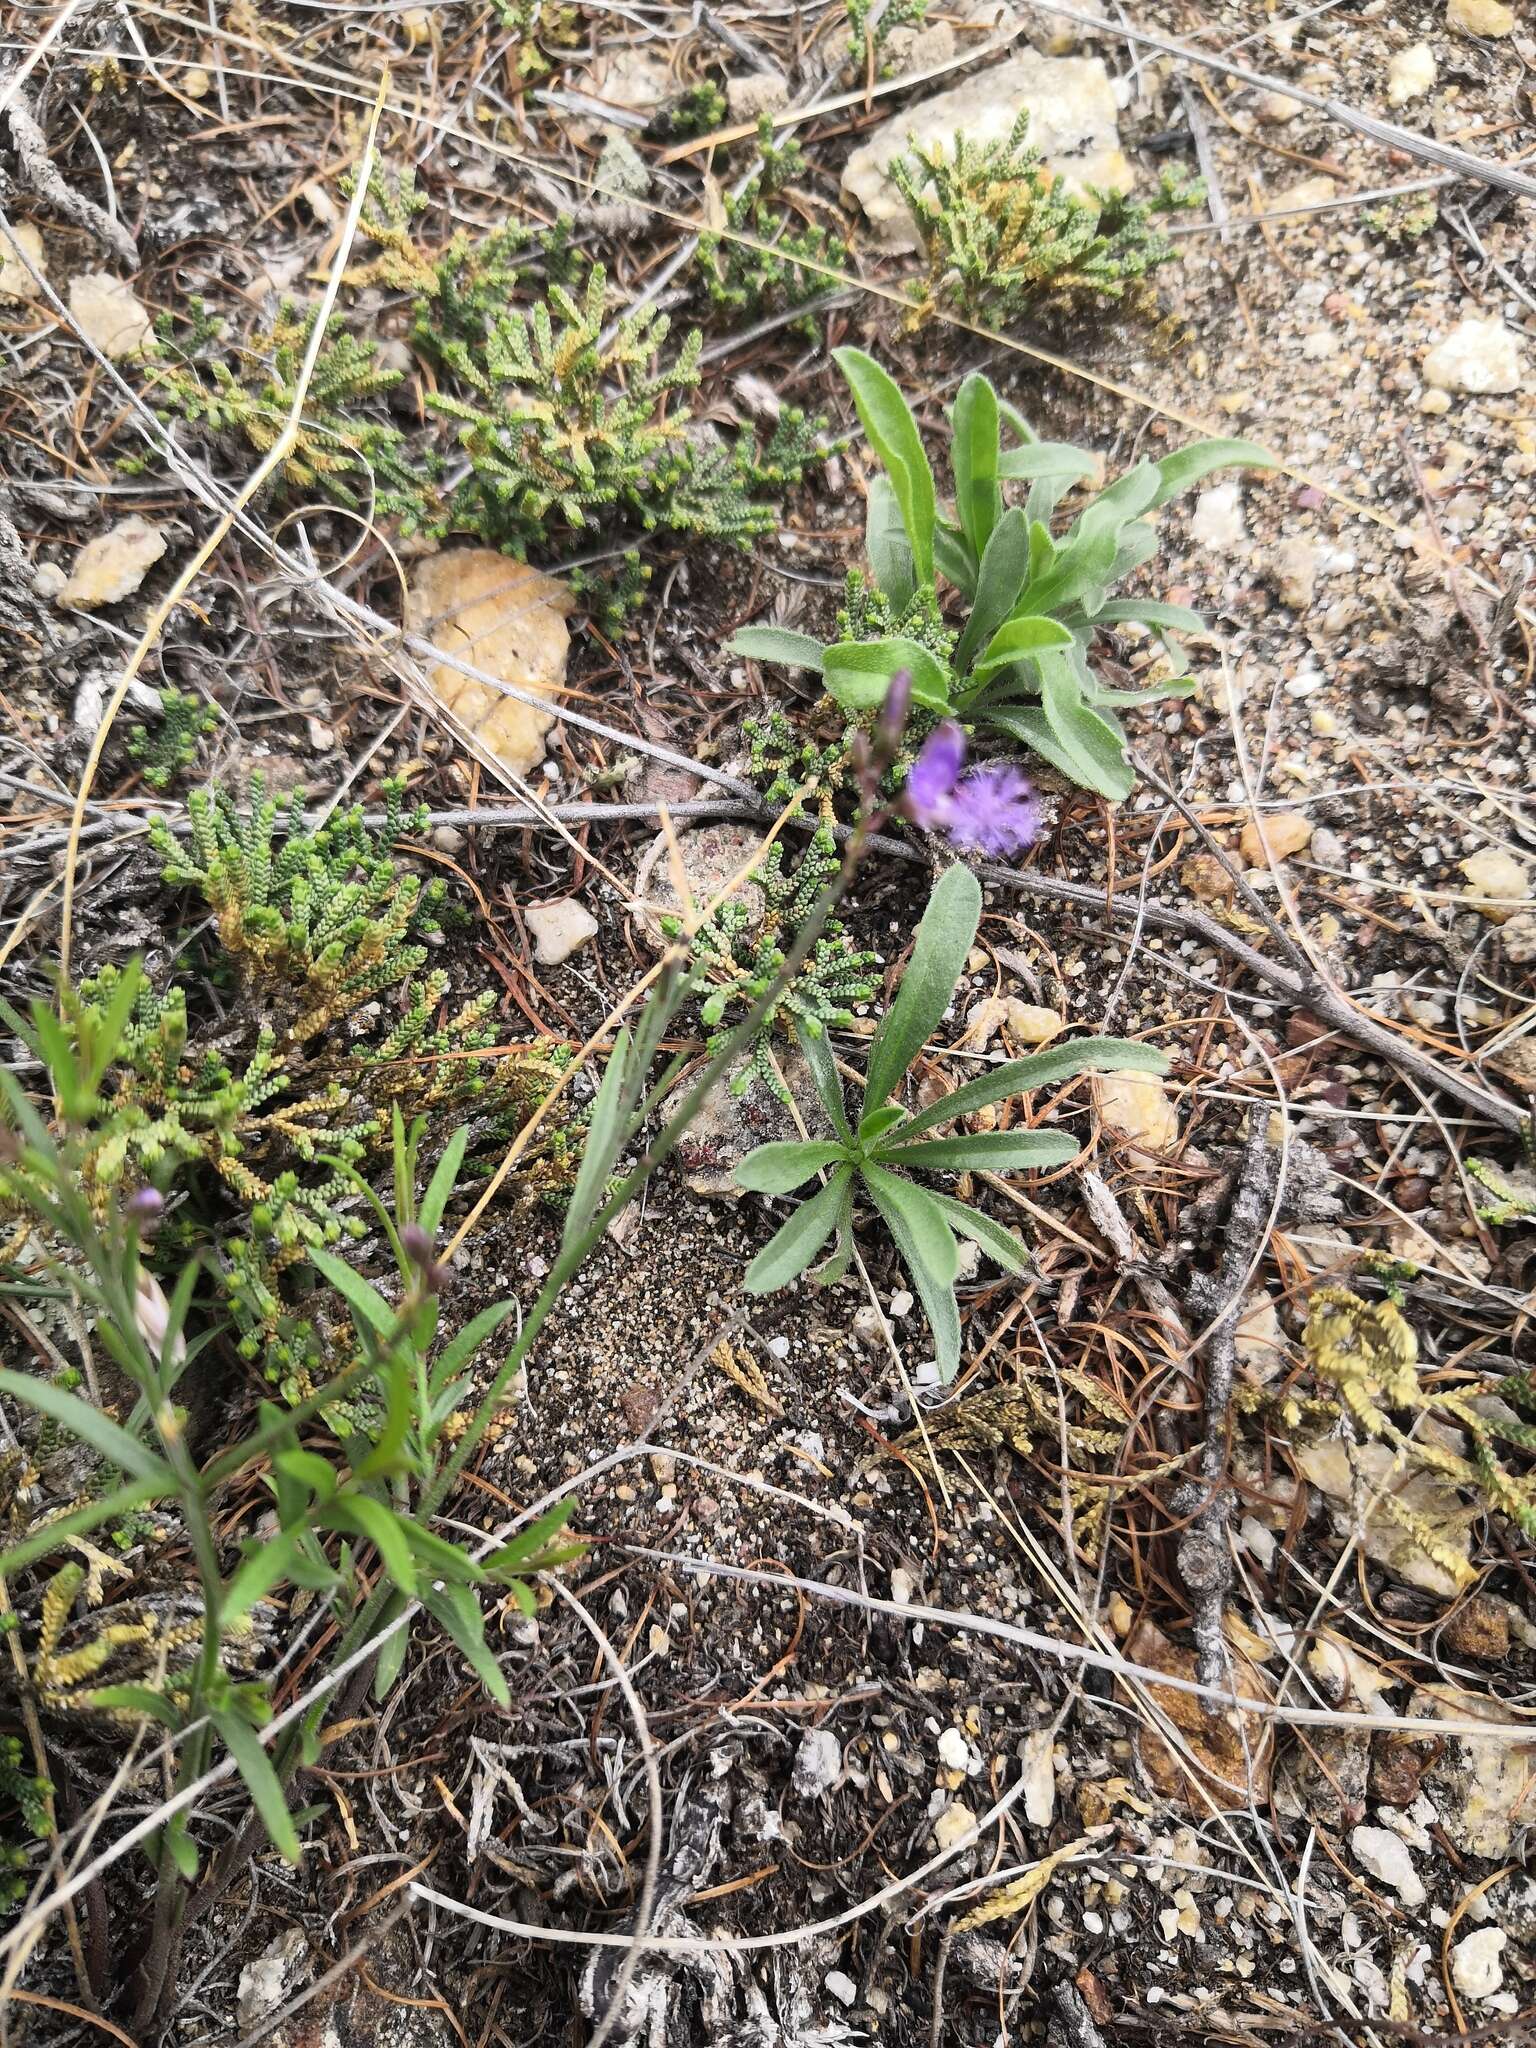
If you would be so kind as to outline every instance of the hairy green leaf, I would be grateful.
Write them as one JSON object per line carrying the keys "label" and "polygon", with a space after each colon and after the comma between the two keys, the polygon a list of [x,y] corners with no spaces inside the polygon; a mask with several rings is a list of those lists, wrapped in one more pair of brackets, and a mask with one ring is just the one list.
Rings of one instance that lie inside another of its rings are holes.
{"label": "hairy green leaf", "polygon": [[909,1065],[942,1020],[964,968],[980,917],[982,902],[980,885],[967,868],[956,864],[947,870],[934,889],[917,931],[909,961],[899,983],[896,998],[880,1025],[870,1047],[865,1094],[865,1108],[878,1108],[895,1093]]}

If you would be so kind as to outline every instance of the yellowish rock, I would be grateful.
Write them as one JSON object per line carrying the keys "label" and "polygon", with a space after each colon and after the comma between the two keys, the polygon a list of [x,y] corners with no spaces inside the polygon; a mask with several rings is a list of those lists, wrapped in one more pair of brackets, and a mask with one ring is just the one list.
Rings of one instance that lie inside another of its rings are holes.
{"label": "yellowish rock", "polygon": [[112,360],[123,359],[140,351],[152,337],[152,317],[127,283],[105,272],[79,273],[69,284],[68,303],[71,318],[88,343]]}
{"label": "yellowish rock", "polygon": [[[1269,1791],[1272,1741],[1272,1725],[1258,1713],[1233,1707],[1209,1713],[1199,1696],[1147,1681],[1146,1693],[1177,1733],[1176,1746],[1148,1720],[1138,1722],[1135,1744],[1140,1765],[1155,1790],[1164,1798],[1179,1800],[1199,1812],[1265,1802]],[[1149,1620],[1142,1620],[1125,1645],[1128,1659],[1182,1680],[1195,1677],[1195,1653],[1172,1642]],[[1261,1672],[1233,1647],[1229,1669],[1234,1691],[1244,1699],[1263,1700],[1269,1693]]]}
{"label": "yellowish rock", "polygon": [[[564,693],[570,638],[565,618],[574,605],[568,586],[491,549],[455,548],[424,559],[414,567],[405,614],[410,630],[429,638],[439,651],[554,705]],[[526,775],[540,760],[555,711],[508,696],[444,663],[431,669],[431,684],[443,704],[515,775]]]}
{"label": "yellowish rock", "polygon": [[38,230],[29,222],[17,222],[8,232],[0,231],[0,301],[19,303],[36,298],[40,290],[39,283],[27,266],[27,262],[40,274],[45,273],[44,249]]}
{"label": "yellowish rock", "polygon": [[1065,1018],[1056,1009],[1026,1003],[1014,997],[993,996],[982,999],[968,1014],[966,1031],[960,1042],[969,1049],[985,1050],[1001,1030],[1005,1039],[1026,1045],[1042,1045],[1054,1038],[1065,1028]]}
{"label": "yellowish rock", "polygon": [[134,515],[84,545],[56,599],[61,608],[88,610],[119,602],[136,592],[148,571],[166,553],[166,542],[161,529]]}
{"label": "yellowish rock", "polygon": [[1512,34],[1519,23],[1514,9],[1499,0],[1448,0],[1446,11],[1446,25],[1453,32],[1471,37],[1502,38]]}
{"label": "yellowish rock", "polygon": [[1336,197],[1339,189],[1336,181],[1328,176],[1320,174],[1307,179],[1284,191],[1274,195],[1263,210],[1267,214],[1299,213],[1305,210],[1326,205]]}
{"label": "yellowish rock", "polygon": [[1474,906],[1490,922],[1503,924],[1531,902],[1531,876],[1527,865],[1500,847],[1486,847],[1459,864],[1475,894]]}
{"label": "yellowish rock", "polygon": [[1241,835],[1240,848],[1243,860],[1251,868],[1267,865],[1266,846],[1270,857],[1281,860],[1304,850],[1312,839],[1314,827],[1307,815],[1296,810],[1264,814],[1259,820],[1250,820]]}
{"label": "yellowish rock", "polygon": [[1178,1118],[1161,1076],[1137,1073],[1107,1073],[1092,1075],[1092,1097],[1101,1122],[1113,1136],[1129,1146],[1133,1163],[1150,1166],[1173,1149],[1179,1137]]}
{"label": "yellowish rock", "polygon": [[1387,80],[1387,99],[1392,106],[1403,105],[1431,90],[1436,82],[1437,68],[1433,48],[1428,42],[1419,41],[1396,52],[1390,62]]}

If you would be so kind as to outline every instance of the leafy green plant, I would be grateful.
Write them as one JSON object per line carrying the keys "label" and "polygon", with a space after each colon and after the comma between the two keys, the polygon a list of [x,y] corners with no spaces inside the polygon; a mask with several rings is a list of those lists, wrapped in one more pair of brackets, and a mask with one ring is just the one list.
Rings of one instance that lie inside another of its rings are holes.
{"label": "leafy green plant", "polygon": [[[839,349],[835,357],[849,381],[864,430],[885,471],[868,490],[866,550],[875,589],[852,579],[844,638],[827,646],[804,634],[771,627],[744,627],[729,644],[731,652],[819,671],[829,695],[850,714],[865,714],[883,700],[893,674],[909,671],[913,704],[929,714],[994,729],[1027,746],[1072,781],[1113,800],[1126,797],[1135,782],[1120,714],[1128,707],[1193,691],[1192,680],[1169,680],[1138,691],[1118,691],[1098,679],[1088,658],[1098,631],[1134,621],[1163,634],[1206,630],[1194,611],[1150,598],[1111,598],[1108,592],[1157,552],[1157,532],[1147,516],[1211,471],[1229,466],[1273,467],[1272,455],[1238,439],[1200,441],[1155,462],[1141,462],[1093,498],[1062,536],[1053,537],[1050,524],[1062,495],[1094,470],[1093,457],[1069,444],[1040,441],[1023,417],[978,373],[964,379],[953,408],[950,454],[955,486],[955,518],[941,517],[934,478],[913,413],[890,375],[862,350]],[[964,604],[963,622],[953,640],[943,617],[941,579],[956,588]],[[1029,485],[1026,504],[1009,506],[1004,487],[1018,481]]]}
{"label": "leafy green plant", "polygon": [[[281,835],[280,811],[257,777],[243,808],[224,790],[191,794],[189,842],[177,842],[162,820],[151,832],[171,885],[194,888],[214,915],[212,942],[196,963],[233,998],[233,1012],[216,1031],[192,1032],[185,986],[155,990],[138,971],[107,970],[62,994],[59,1012],[37,1005],[29,1027],[56,1065],[86,1060],[94,1072],[91,1113],[77,1132],[82,1187],[99,1213],[143,1181],[216,1216],[217,1280],[242,1348],[292,1400],[305,1397],[340,1342],[334,1306],[305,1271],[314,1250],[360,1234],[362,1223],[342,1207],[351,1167],[387,1150],[394,1106],[437,1127],[462,1120],[482,1144],[498,1136],[553,1085],[560,1062],[533,1052],[496,1056],[492,990],[450,1006],[446,971],[426,968],[429,940],[447,907],[443,885],[404,870],[392,848],[407,819],[399,786],[389,789],[384,832],[370,832],[357,806],[307,830],[296,791]],[[565,1133],[529,1153],[523,1187],[555,1191],[570,1178]]]}
{"label": "leafy green plant", "polygon": [[[334,316],[306,393],[295,445],[281,467],[281,487],[292,493],[318,492],[346,508],[399,517],[408,530],[425,520],[428,504],[423,472],[399,427],[368,409],[400,381],[400,373],[379,364],[375,345],[351,335],[340,316]],[[162,420],[180,419],[212,440],[240,439],[262,456],[270,452],[287,423],[298,389],[298,376],[317,317],[283,302],[268,331],[239,348],[237,362],[230,362],[221,324],[210,320],[201,302],[193,301],[189,332],[178,339],[176,319],[168,313],[157,320],[150,393]]]}
{"label": "leafy green plant", "polygon": [[[759,122],[758,150],[762,166],[740,191],[722,194],[722,230],[706,232],[699,237],[698,258],[706,295],[713,306],[733,316],[759,318],[812,301],[828,288],[827,270],[841,270],[843,249],[824,228],[797,229],[785,207],[773,203],[780,192],[805,169],[805,156],[793,139],[776,145],[771,117],[765,115]],[[819,322],[809,314],[793,324],[794,331],[813,341],[819,337]],[[745,235],[764,248],[734,239]]]}
{"label": "leafy green plant", "polygon": [[1085,305],[1149,302],[1148,278],[1175,250],[1156,224],[1162,216],[1200,204],[1204,188],[1164,173],[1157,194],[1146,202],[1119,195],[1077,196],[1041,165],[1041,153],[1028,145],[1029,114],[1025,109],[1002,140],[978,144],[957,133],[951,146],[938,145],[893,158],[888,172],[911,213],[926,261],[927,277],[916,290],[915,322],[942,308],[999,328],[1042,306],[1068,312]]}
{"label": "leafy green plant", "polygon": [[459,389],[432,394],[432,409],[454,421],[470,470],[450,509],[450,523],[519,552],[548,541],[553,531],[618,526],[666,536],[708,539],[739,545],[775,527],[780,516],[772,504],[752,497],[759,488],[781,491],[801,479],[816,450],[817,423],[789,409],[764,447],[745,431],[728,446],[711,430],[690,428],[686,407],[669,408],[670,399],[697,386],[701,336],[692,331],[671,361],[659,360],[670,322],[646,309],[626,316],[610,342],[602,339],[608,283],[602,266],[593,264],[580,295],[552,281],[546,299],[527,313],[509,305],[486,315],[480,331],[435,330],[434,350]]}
{"label": "leafy green plant", "polygon": [[136,723],[128,733],[128,754],[140,767],[147,787],[163,792],[196,764],[199,742],[218,730],[218,713],[195,694],[168,687],[160,691],[161,715],[154,723]]}
{"label": "leafy green plant", "polygon": [[[466,1438],[484,1433],[491,1395],[470,1416],[470,1365],[514,1309],[509,1301],[487,1308],[440,1345],[438,1279],[429,1251],[463,1163],[468,1132],[456,1131],[419,1194],[417,1168],[423,1126],[393,1117],[394,1214],[353,1174],[359,1192],[374,1205],[396,1269],[393,1299],[323,1248],[310,1256],[349,1308],[354,1338],[347,1365],[293,1411],[259,1403],[254,1426],[212,1457],[200,1460],[179,1385],[217,1326],[189,1342],[207,1247],[186,1260],[169,1301],[143,1265],[142,1213],[125,1204],[99,1211],[86,1192],[110,1053],[110,1029],[76,1044],[60,1029],[29,1029],[12,1012],[7,1019],[44,1063],[61,1113],[58,1135],[46,1126],[12,1074],[0,1074],[0,1095],[14,1139],[0,1170],[0,1191],[49,1244],[48,1275],[73,1294],[136,1399],[125,1421],[50,1377],[0,1370],[0,1395],[63,1429],[112,1476],[89,1504],[46,1516],[0,1557],[9,1581],[87,1530],[150,1501],[173,1503],[194,1563],[196,1595],[171,1622],[110,1605],[89,1618],[81,1640],[66,1648],[65,1629],[85,1573],[68,1563],[44,1587],[31,1669],[51,1710],[157,1724],[171,1736],[176,1791],[197,1783],[222,1746],[240,1775],[262,1829],[288,1861],[300,1859],[300,1831],[290,1800],[293,1767],[313,1749],[313,1716],[301,1737],[274,1755],[259,1733],[273,1718],[267,1692],[231,1654],[265,1600],[302,1591],[331,1605],[343,1627],[337,1662],[378,1640],[374,1686],[384,1693],[400,1674],[410,1613],[419,1606],[440,1624],[495,1700],[508,1704],[508,1686],[487,1644],[479,1592],[489,1587],[534,1611],[527,1579],[575,1554],[556,1540],[568,1503],[483,1557],[443,1538],[432,1525]],[[149,1840],[158,1874],[138,2024],[153,2018],[201,1859],[184,1805]],[[274,1527],[244,1539],[233,1559],[220,1532],[228,1489],[260,1470],[271,1495]],[[300,1434],[320,1410],[356,1418],[327,1458]],[[378,1561],[371,1592],[360,1562],[370,1553]],[[121,1029],[127,1010],[120,994],[109,1025]]]}
{"label": "leafy green plant", "polygon": [[[215,1425],[222,1449],[205,1458],[179,1390],[222,1333],[220,1295],[204,1288],[215,1246],[190,1232],[169,1300],[146,1267],[143,1237],[159,1204],[144,1196],[100,1204],[88,1189],[140,977],[122,973],[106,1003],[70,1021],[40,1005],[32,1026],[7,1016],[45,1067],[52,1128],[13,1074],[0,1074],[0,1100],[10,1134],[0,1148],[0,1199],[25,1216],[44,1261],[7,1284],[11,1301],[30,1307],[67,1290],[134,1393],[125,1419],[55,1377],[33,1371],[0,1371],[0,1396],[89,1448],[106,1476],[92,1498],[37,1513],[0,1552],[0,1573],[34,1612],[41,1566],[151,1502],[173,1502],[177,1559],[191,1557],[190,1621],[167,1629],[86,1616],[87,1640],[66,1642],[67,1610],[81,1582],[73,1573],[40,1589],[47,1612],[33,1632],[75,1710],[161,1725],[180,1806],[146,1842],[158,1874],[147,1919],[129,1928],[123,1955],[135,1963],[137,2000],[124,2015],[142,2039],[164,2015],[185,1925],[215,1905],[266,1837],[296,1858],[309,1814],[293,1810],[299,1766],[315,1760],[333,1689],[353,1668],[368,1669],[380,1695],[399,1678],[415,1611],[425,1609],[498,1698],[506,1685],[486,1642],[482,1597],[508,1595],[527,1610],[527,1579],[569,1555],[558,1530],[568,1508],[523,1525],[500,1550],[472,1555],[442,1534],[444,1509],[505,1405],[550,1314],[611,1223],[674,1150],[707,1093],[808,957],[863,842],[860,823],[840,873],[798,933],[774,982],[676,1102],[686,1050],[666,1051],[693,985],[682,947],[671,947],[633,1025],[620,1028],[587,1113],[585,1145],[552,1266],[493,1370],[475,1371],[479,1352],[500,1342],[510,1308],[496,1303],[450,1334],[438,1322],[448,1278],[435,1244],[470,1156],[468,1133],[456,1127],[426,1176],[431,1128],[391,1110],[392,1202],[348,1162],[336,1169],[377,1219],[383,1249],[368,1277],[323,1245],[310,1248],[310,1266],[342,1305],[352,1333],[325,1354],[326,1377],[291,1408],[258,1402],[252,1428],[226,1400]],[[324,1603],[337,1623],[321,1663],[305,1675],[312,1696],[273,1723],[264,1687],[246,1676],[235,1652],[264,1601],[283,1611],[288,1593]],[[219,1748],[243,1782],[252,1812],[229,1836],[204,1868],[194,1790]],[[248,820],[249,858],[224,862],[244,931],[269,857]],[[236,1543],[255,1483],[267,1487],[273,1523]],[[159,1660],[131,1675],[119,1671],[116,1654],[151,1638]],[[323,1415],[341,1418],[330,1439],[312,1427]],[[550,1100],[519,1134],[526,1145]]]}
{"label": "leafy green plant", "polygon": [[774,1196],[793,1194],[822,1172],[828,1176],[816,1193],[802,1201],[749,1268],[744,1283],[751,1294],[772,1293],[798,1279],[833,1239],[832,1251],[811,1276],[823,1286],[842,1276],[852,1257],[855,1194],[867,1194],[889,1231],[929,1318],[942,1379],[951,1380],[959,1367],[961,1333],[954,1285],[958,1270],[957,1233],[1012,1273],[1027,1271],[1027,1256],[1012,1233],[955,1197],[925,1189],[910,1172],[1007,1172],[1069,1163],[1080,1147],[1063,1133],[1025,1129],[933,1136],[936,1129],[1034,1088],[1052,1085],[1089,1070],[1164,1072],[1166,1056],[1135,1042],[1104,1038],[1074,1041],[992,1068],[915,1114],[894,1100],[909,1069],[941,1022],[965,968],[982,910],[981,887],[968,869],[955,865],[938,882],[922,919],[894,1001],[871,1043],[862,1100],[851,1119],[826,1038],[800,1030],[799,1041],[835,1135],[829,1139],[764,1144],[747,1155],[734,1176],[748,1190]]}

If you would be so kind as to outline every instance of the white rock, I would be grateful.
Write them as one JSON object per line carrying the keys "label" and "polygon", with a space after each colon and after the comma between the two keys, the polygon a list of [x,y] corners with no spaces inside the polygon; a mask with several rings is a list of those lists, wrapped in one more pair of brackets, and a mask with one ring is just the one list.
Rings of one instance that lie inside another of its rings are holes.
{"label": "white rock", "polygon": [[[1516,1854],[1536,1797],[1536,1761],[1520,1744],[1451,1735],[1433,1753],[1422,1782],[1444,1834],[1460,1854],[1500,1862]],[[1501,1719],[1497,1704],[1451,1687],[1437,1687],[1412,1693],[1406,1710],[1410,1715],[1475,1721]]]}
{"label": "white rock", "polygon": [[1501,1952],[1507,1940],[1506,1932],[1496,1926],[1484,1926],[1470,1933],[1454,1945],[1451,1951],[1451,1974],[1457,1989],[1471,1998],[1485,1998],[1500,1990],[1503,1980]]}
{"label": "white rock", "polygon": [[86,340],[113,361],[138,353],[153,336],[152,316],[127,283],[105,272],[80,273],[70,281],[68,300],[70,316]]}
{"label": "white rock", "polygon": [[1101,58],[1049,58],[1029,51],[996,64],[977,77],[892,116],[850,157],[842,178],[843,193],[857,202],[890,249],[915,248],[915,232],[904,201],[886,172],[891,159],[912,149],[952,151],[957,131],[978,147],[1005,139],[1021,109],[1030,111],[1030,142],[1042,151],[1046,167],[1077,193],[1130,191],[1135,174],[1119,145],[1114,89]]}
{"label": "white rock", "polygon": [[1389,66],[1387,80],[1387,100],[1393,106],[1402,105],[1430,91],[1436,82],[1437,70],[1435,55],[1431,44],[1421,41],[1396,52]]}
{"label": "white rock", "polygon": [[726,99],[731,121],[738,123],[757,120],[763,112],[776,112],[787,104],[789,96],[788,81],[782,72],[770,69],[729,77],[726,83]]}
{"label": "white rock", "polygon": [[1464,318],[1445,339],[1430,350],[1423,363],[1425,383],[1442,390],[1477,395],[1510,393],[1520,388],[1523,370],[1517,337],[1501,319]]}
{"label": "white rock", "polygon": [[161,529],[138,516],[129,517],[87,543],[81,550],[55,600],[63,608],[87,610],[118,602],[136,592],[149,569],[166,553],[166,542]]}
{"label": "white rock", "polygon": [[792,1776],[793,1789],[798,1796],[805,1799],[817,1797],[829,1791],[841,1778],[843,1766],[842,1748],[835,1734],[825,1729],[809,1729],[803,1735],[796,1753]]}
{"label": "white rock", "polygon": [[553,904],[530,906],[522,914],[535,943],[535,960],[542,965],[558,965],[590,940],[599,930],[598,922],[585,907],[574,898],[567,898]]}
{"label": "white rock", "polygon": [[1260,1384],[1268,1384],[1283,1370],[1286,1360],[1286,1346],[1275,1303],[1271,1296],[1262,1289],[1247,1297],[1234,1339],[1236,1356],[1248,1376]]}
{"label": "white rock", "polygon": [[959,1801],[953,1801],[938,1815],[933,1828],[934,1841],[940,1850],[948,1850],[957,1846],[974,1827],[974,1816],[968,1806]]}
{"label": "white rock", "polygon": [[668,942],[663,920],[682,916],[690,900],[696,913],[703,912],[729,884],[735,884],[726,900],[745,914],[744,930],[751,933],[761,922],[767,908],[762,889],[755,881],[739,879],[751,873],[761,852],[761,836],[756,830],[733,822],[697,826],[675,834],[659,833],[638,863],[633,908],[643,936],[660,952]]}
{"label": "white rock", "polygon": [[[1408,1584],[1447,1598],[1463,1587],[1470,1564],[1470,1525],[1473,1515],[1450,1478],[1432,1469],[1405,1468],[1386,1445],[1374,1442],[1357,1446],[1352,1458],[1341,1438],[1324,1436],[1297,1448],[1297,1461],[1305,1478],[1341,1508],[1341,1525],[1354,1529],[1352,1506],[1358,1494],[1371,1507],[1365,1523],[1364,1548],[1368,1558]],[[1381,1507],[1380,1495],[1387,1489],[1407,1514],[1433,1529],[1441,1560],[1456,1560],[1456,1570],[1427,1554],[1410,1530]]]}
{"label": "white rock", "polygon": [[1191,536],[1198,544],[1215,549],[1237,547],[1246,540],[1240,482],[1230,481],[1203,490],[1197,498],[1190,526]]}
{"label": "white rock", "polygon": [[236,2011],[241,2032],[248,2031],[282,2002],[293,1966],[307,1944],[302,1928],[292,1927],[280,1934],[261,1955],[243,1967],[238,1982],[236,1997]]}
{"label": "white rock", "polygon": [[[780,1047],[775,1054],[796,1108],[793,1112],[761,1080],[751,1077],[751,1052],[740,1054],[712,1084],[677,1147],[675,1157],[689,1190],[713,1200],[742,1201],[744,1192],[734,1179],[734,1169],[750,1150],[763,1143],[797,1141],[801,1121],[814,1138],[831,1134],[807,1061],[799,1051]],[[693,1081],[688,1077],[668,1099],[672,1109],[679,1108]],[[744,1084],[742,1093],[734,1092],[733,1083]]]}
{"label": "white rock", "polygon": [[854,1979],[844,1972],[835,1970],[828,1973],[824,1979],[824,1986],[829,1995],[845,2006],[851,2006],[857,1995],[857,1985]]}
{"label": "white rock", "polygon": [[908,1289],[898,1289],[891,1297],[888,1313],[892,1319],[900,1319],[909,1315],[914,1305],[914,1297]]}
{"label": "white rock", "polygon": [[[17,222],[8,232],[0,231],[0,302],[22,302],[36,298],[41,288],[32,271],[46,275],[43,244],[38,230],[29,222]],[[20,257],[24,255],[31,266],[31,271]]]}
{"label": "white rock", "polygon": [[1427,1894],[1415,1870],[1407,1847],[1398,1835],[1382,1827],[1359,1824],[1352,1832],[1351,1844],[1355,1860],[1362,1869],[1396,1891],[1404,1906],[1413,1909],[1424,1904]]}
{"label": "white rock", "polygon": [[938,1752],[941,1763],[948,1769],[954,1771],[966,1771],[970,1762],[970,1748],[963,1733],[952,1725],[943,1730],[938,1742]]}
{"label": "white rock", "polygon": [[1024,1804],[1026,1817],[1032,1826],[1043,1828],[1051,1826],[1054,1816],[1056,1797],[1056,1780],[1054,1766],[1054,1744],[1051,1729],[1035,1729],[1027,1736],[1023,1750]]}

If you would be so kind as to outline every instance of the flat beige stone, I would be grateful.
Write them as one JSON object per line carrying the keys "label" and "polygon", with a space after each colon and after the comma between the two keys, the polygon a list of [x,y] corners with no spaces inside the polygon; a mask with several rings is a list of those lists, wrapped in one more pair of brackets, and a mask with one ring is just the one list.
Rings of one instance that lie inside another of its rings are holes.
{"label": "flat beige stone", "polygon": [[87,341],[113,361],[138,353],[152,339],[153,327],[151,315],[127,283],[105,272],[89,272],[76,275],[69,284],[68,304],[71,317]]}
{"label": "flat beige stone", "polygon": [[63,608],[89,610],[119,602],[136,592],[148,571],[166,553],[166,542],[161,529],[134,515],[85,544],[55,600]]}
{"label": "flat beige stone", "polygon": [[1310,844],[1313,834],[1313,823],[1304,812],[1284,811],[1265,815],[1257,822],[1250,820],[1241,834],[1240,849],[1245,863],[1252,869],[1266,864],[1266,847],[1275,860],[1281,860],[1304,850]]}
{"label": "flat beige stone", "polygon": [[28,222],[18,222],[8,233],[0,230],[0,301],[18,303],[35,299],[40,293],[40,284],[21,259],[23,254],[37,273],[45,273],[44,249],[38,230]]}
{"label": "flat beige stone", "polygon": [[1446,25],[1452,31],[1469,37],[1502,38],[1511,35],[1518,25],[1518,17],[1514,9],[1499,0],[1447,0]]}
{"label": "flat beige stone", "polygon": [[[567,585],[489,548],[453,548],[421,560],[414,568],[406,604],[407,627],[429,638],[437,649],[555,705],[564,693],[570,638],[566,617],[574,603]],[[443,704],[515,775],[526,775],[543,757],[544,741],[557,713],[503,694],[445,664],[431,669],[431,684]]]}
{"label": "flat beige stone", "polygon": [[951,152],[957,132],[977,147],[1004,141],[1021,109],[1030,112],[1029,143],[1041,151],[1045,167],[1082,198],[1090,191],[1128,192],[1136,174],[1120,149],[1114,89],[1103,61],[1096,57],[1051,58],[1029,51],[995,64],[975,78],[890,117],[850,157],[841,181],[845,195],[858,203],[886,247],[896,250],[916,247],[914,223],[887,170],[892,158],[911,150]]}
{"label": "flat beige stone", "polygon": [[1486,847],[1460,862],[1461,869],[1474,891],[1473,906],[1490,922],[1505,923],[1530,904],[1532,897],[1531,872],[1525,864],[1501,847]]}

